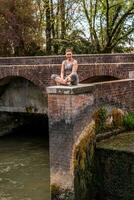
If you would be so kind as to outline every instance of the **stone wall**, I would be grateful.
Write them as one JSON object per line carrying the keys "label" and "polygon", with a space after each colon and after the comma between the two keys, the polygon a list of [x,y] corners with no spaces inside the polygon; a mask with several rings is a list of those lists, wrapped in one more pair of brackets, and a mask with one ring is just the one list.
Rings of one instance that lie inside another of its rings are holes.
{"label": "stone wall", "polygon": [[95,188],[94,189],[94,200],[132,200],[134,197],[134,167],[134,155],[133,151],[134,143],[134,132],[129,132],[131,133],[123,133],[115,137],[97,143],[97,148],[95,152],[95,164],[96,164],[94,184]]}

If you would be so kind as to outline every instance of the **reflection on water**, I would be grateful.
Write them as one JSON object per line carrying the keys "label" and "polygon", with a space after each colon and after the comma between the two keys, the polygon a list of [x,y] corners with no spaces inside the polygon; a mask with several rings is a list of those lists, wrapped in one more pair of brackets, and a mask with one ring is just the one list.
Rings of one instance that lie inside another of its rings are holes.
{"label": "reflection on water", "polygon": [[[39,121],[36,119],[32,125],[33,126],[28,125],[22,128],[15,131],[11,134],[0,138],[0,200],[50,200],[49,187],[49,165],[48,142],[48,138],[45,137],[47,131],[45,126],[41,128]],[[38,122],[38,126],[34,126],[36,121],[36,125]]]}

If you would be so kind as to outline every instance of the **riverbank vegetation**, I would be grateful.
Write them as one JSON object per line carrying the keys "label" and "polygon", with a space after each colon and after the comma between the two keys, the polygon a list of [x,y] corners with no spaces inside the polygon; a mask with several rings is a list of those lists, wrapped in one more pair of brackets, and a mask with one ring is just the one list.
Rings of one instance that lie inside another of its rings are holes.
{"label": "riverbank vegetation", "polygon": [[134,130],[134,112],[127,112],[123,110],[118,108],[114,108],[110,111],[109,111],[104,107],[100,107],[97,111],[93,113],[93,118],[95,122],[95,133],[98,134],[104,133],[109,131],[113,132],[112,131],[120,129],[123,130]]}
{"label": "riverbank vegetation", "polygon": [[129,113],[124,117],[123,122],[123,124],[126,130],[131,130],[129,131],[134,130],[134,113]]}
{"label": "riverbank vegetation", "polygon": [[73,1],[60,0],[0,0],[0,47],[0,56],[26,56],[59,54],[63,54],[66,48],[69,47],[73,48],[75,53],[100,53],[123,52],[132,52],[133,48],[134,14],[134,5],[133,1],[129,0],[127,2],[124,0],[81,0],[71,0]]}

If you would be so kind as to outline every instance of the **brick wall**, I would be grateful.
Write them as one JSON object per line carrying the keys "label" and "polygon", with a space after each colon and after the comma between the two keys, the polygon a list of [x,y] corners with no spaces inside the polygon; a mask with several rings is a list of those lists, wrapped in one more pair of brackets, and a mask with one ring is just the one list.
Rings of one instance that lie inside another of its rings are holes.
{"label": "brick wall", "polygon": [[[54,84],[51,80],[50,78],[52,73],[60,74],[60,70],[61,66],[59,65],[23,65],[25,66],[19,65],[7,65],[5,66],[0,66],[0,79],[2,79],[6,77],[19,76],[31,81],[40,88],[44,91],[45,91],[47,86],[50,85]],[[125,64],[108,64],[104,63],[102,64],[80,64],[78,69],[79,79],[80,77],[80,82],[86,82],[84,83],[94,82],[94,78],[92,82],[92,77],[98,77],[99,82],[106,80],[105,77],[109,77],[108,78],[109,81],[111,76],[114,79],[124,79],[129,77],[129,73],[130,71],[134,71],[134,64],[130,63]],[[103,76],[102,77],[102,78],[99,77]]]}
{"label": "brick wall", "polygon": [[85,127],[90,121],[90,110],[94,102],[93,96],[89,94],[70,95],[50,94],[48,96],[48,101],[49,123],[49,136],[50,146],[49,144],[50,152],[50,167],[51,181],[51,185],[55,184],[61,186],[62,190],[67,188],[68,189],[73,192],[74,186],[73,160],[73,153],[72,153],[74,145],[78,139],[81,133]]}
{"label": "brick wall", "polygon": [[[0,57],[0,66],[1,64],[6,65],[30,65],[47,64],[60,64],[65,57],[64,55],[58,55],[53,56],[43,56],[25,57]],[[123,54],[117,53],[115,54],[92,54],[84,55],[74,55],[74,59],[75,57],[77,59],[79,63],[123,63],[134,62],[134,55],[133,53]]]}
{"label": "brick wall", "polygon": [[121,107],[130,111],[134,111],[134,79],[125,79],[127,80],[122,80],[116,81],[106,82],[95,84],[94,89],[94,93],[96,104],[103,104],[108,103],[116,106],[117,105]]}
{"label": "brick wall", "polygon": [[130,111],[134,111],[134,79],[128,80],[124,80],[108,82],[92,84],[93,85],[86,85],[75,87],[61,87],[63,86],[55,87],[51,87],[47,89],[48,93],[49,126],[50,148],[50,152],[51,180],[51,184],[56,183],[63,187],[69,187],[73,188],[74,181],[74,177],[72,169],[73,161],[72,162],[73,152],[73,147],[76,142],[84,129],[90,122],[92,117],[92,113],[100,106],[109,105],[120,107]]}

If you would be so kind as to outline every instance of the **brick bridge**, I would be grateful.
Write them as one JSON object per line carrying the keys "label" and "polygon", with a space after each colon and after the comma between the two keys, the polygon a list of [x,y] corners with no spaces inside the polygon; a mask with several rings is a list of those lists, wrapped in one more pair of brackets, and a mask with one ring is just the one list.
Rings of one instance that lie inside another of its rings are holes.
{"label": "brick bridge", "polygon": [[[134,63],[134,54],[110,54],[108,55],[83,55],[75,56],[75,57],[78,61],[79,65],[79,69],[78,71],[81,83],[87,83],[104,81],[111,80],[130,78],[134,75],[130,72],[133,71]],[[22,77],[32,82],[39,87],[44,90],[46,89],[46,86],[51,85],[50,77],[52,73],[58,73],[59,75],[60,71],[61,63],[64,58],[64,56],[50,56],[48,57],[31,57],[9,58],[0,58],[0,79],[16,76]]]}
{"label": "brick bridge", "polygon": [[[0,87],[10,82],[13,77],[21,77],[34,83],[42,92],[46,97],[46,86],[47,88],[48,98],[49,133],[50,147],[50,160],[51,176],[50,178],[51,184],[55,184],[61,187],[62,191],[68,189],[73,193],[75,191],[74,176],[74,159],[74,147],[76,143],[81,140],[81,136],[84,130],[86,130],[92,119],[92,114],[98,107],[103,106],[121,107],[122,108],[129,111],[134,111],[134,54],[113,54],[109,55],[86,55],[76,56],[79,63],[79,74],[81,83],[87,83],[72,87],[53,86],[47,87],[51,85],[50,77],[51,73],[59,73],[61,60],[63,60],[63,56],[55,57],[46,57],[24,58],[1,58],[0,63]],[[70,197],[70,200],[75,198]],[[45,113],[47,111],[41,111]],[[42,106],[46,104],[41,104]]]}

